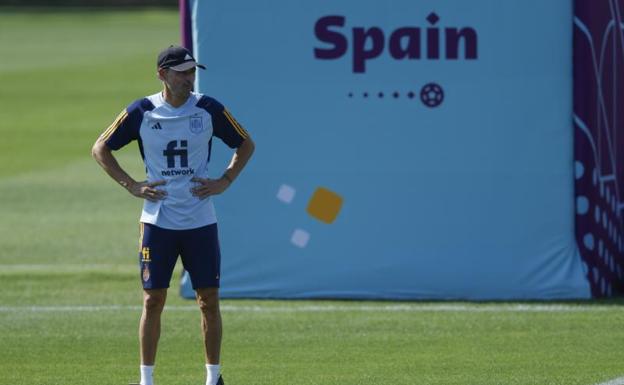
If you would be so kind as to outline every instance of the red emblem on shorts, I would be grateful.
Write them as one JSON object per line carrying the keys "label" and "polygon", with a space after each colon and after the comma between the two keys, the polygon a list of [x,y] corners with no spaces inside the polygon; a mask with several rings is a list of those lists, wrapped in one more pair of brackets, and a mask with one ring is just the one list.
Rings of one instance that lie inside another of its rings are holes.
{"label": "red emblem on shorts", "polygon": [[143,270],[142,277],[144,282],[147,282],[150,278],[150,273],[149,269],[148,264],[145,264]]}

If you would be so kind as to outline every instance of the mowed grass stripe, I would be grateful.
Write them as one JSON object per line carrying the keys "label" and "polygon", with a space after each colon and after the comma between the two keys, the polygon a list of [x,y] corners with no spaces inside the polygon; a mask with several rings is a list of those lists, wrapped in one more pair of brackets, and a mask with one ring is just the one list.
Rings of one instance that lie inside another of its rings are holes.
{"label": "mowed grass stripe", "polygon": [[[484,312],[493,313],[537,313],[610,312],[620,312],[624,311],[621,307],[590,305],[571,305],[553,304],[549,305],[513,304],[489,305],[461,304],[402,304],[380,305],[352,304],[340,304],[336,305],[328,304],[302,304],[294,301],[284,305],[238,305],[230,303],[225,300],[220,309],[224,312],[277,313],[304,313],[309,312],[313,313],[326,312],[330,313],[343,312],[421,312],[480,313]],[[55,306],[0,306],[0,312],[82,312],[133,311],[142,310],[141,306],[125,305],[82,305],[68,306],[59,305]],[[167,305],[165,311],[196,311],[198,306],[186,305]]]}
{"label": "mowed grass stripe", "polygon": [[0,275],[13,275],[25,273],[32,274],[56,274],[77,273],[100,272],[104,271],[113,273],[118,272],[122,273],[133,272],[137,271],[137,265],[103,264],[0,264]]}

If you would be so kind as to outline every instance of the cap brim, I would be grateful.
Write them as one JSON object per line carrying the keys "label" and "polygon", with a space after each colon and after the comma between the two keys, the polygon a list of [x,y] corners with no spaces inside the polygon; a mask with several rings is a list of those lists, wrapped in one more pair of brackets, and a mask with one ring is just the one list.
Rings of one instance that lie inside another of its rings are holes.
{"label": "cap brim", "polygon": [[199,64],[194,61],[189,61],[175,66],[169,67],[171,69],[175,71],[185,71],[195,67],[198,67],[205,70],[205,66]]}

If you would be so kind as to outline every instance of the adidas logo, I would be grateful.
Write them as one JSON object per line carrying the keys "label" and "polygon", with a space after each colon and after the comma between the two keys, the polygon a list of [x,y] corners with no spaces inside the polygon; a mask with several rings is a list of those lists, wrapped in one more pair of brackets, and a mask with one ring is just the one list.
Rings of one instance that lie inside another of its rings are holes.
{"label": "adidas logo", "polygon": [[151,129],[156,130],[161,130],[162,128],[161,124],[159,122],[157,123],[151,127]]}
{"label": "adidas logo", "polygon": [[193,58],[187,53],[184,59],[185,60],[193,60]]}

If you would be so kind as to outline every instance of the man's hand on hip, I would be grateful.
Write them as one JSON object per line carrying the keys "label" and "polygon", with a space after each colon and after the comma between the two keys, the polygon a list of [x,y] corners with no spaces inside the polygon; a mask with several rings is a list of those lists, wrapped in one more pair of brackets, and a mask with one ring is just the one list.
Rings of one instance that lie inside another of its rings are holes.
{"label": "man's hand on hip", "polygon": [[190,180],[198,184],[190,190],[192,194],[200,199],[204,199],[209,196],[214,195],[220,194],[226,190],[230,182],[224,178],[216,179],[201,178],[197,177],[194,177]]}
{"label": "man's hand on hip", "polygon": [[133,195],[140,198],[146,199],[153,202],[164,199],[168,193],[166,191],[155,188],[155,187],[160,186],[166,184],[166,180],[158,180],[160,181],[150,182],[144,181],[135,183],[129,186],[128,187],[129,192]]}

